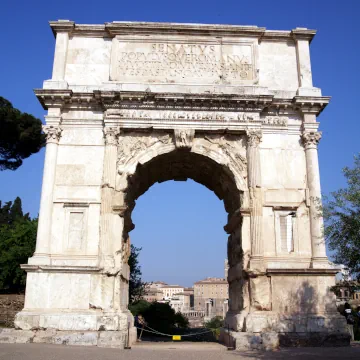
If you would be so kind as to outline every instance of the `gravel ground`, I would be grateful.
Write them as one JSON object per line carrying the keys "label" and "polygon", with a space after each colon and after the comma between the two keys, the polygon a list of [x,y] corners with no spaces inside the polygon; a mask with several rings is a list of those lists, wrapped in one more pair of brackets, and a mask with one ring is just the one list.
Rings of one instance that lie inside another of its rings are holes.
{"label": "gravel ground", "polygon": [[272,352],[250,351],[229,351],[224,347],[218,344],[210,343],[142,343],[133,347],[131,350],[125,350],[91,347],[70,346],[41,344],[0,344],[0,359],[13,360],[106,360],[211,360],[264,359],[343,359],[360,359],[360,344],[355,344],[350,347],[336,348],[287,348]]}

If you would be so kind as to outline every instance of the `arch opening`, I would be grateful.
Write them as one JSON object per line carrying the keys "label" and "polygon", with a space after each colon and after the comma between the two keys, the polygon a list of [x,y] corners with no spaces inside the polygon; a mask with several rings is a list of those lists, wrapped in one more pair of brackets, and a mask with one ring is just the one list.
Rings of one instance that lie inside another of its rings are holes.
{"label": "arch opening", "polygon": [[218,198],[224,202],[224,207],[228,215],[228,220],[241,206],[243,196],[243,192],[238,188],[234,174],[228,166],[217,162],[209,157],[194,152],[175,149],[175,150],[162,154],[156,156],[144,163],[138,162],[134,172],[126,175],[126,180],[127,186],[124,190],[124,197],[126,210],[124,214],[124,237],[127,238],[129,232],[134,229],[134,225],[131,219],[131,214],[136,204],[136,200],[150,188],[153,184],[171,180],[180,181],[185,181],[191,179],[198,183],[203,185],[214,193]]}
{"label": "arch opening", "polygon": [[229,286],[229,306],[227,315],[237,314],[244,309],[244,302],[248,302],[244,293],[245,283],[242,273],[244,257],[242,246],[242,221],[240,213],[245,191],[242,187],[245,182],[243,174],[235,171],[229,160],[229,154],[221,154],[221,148],[211,149],[214,153],[209,157],[209,150],[204,154],[200,153],[199,148],[194,147],[186,150],[166,145],[167,149],[158,149],[149,156],[150,151],[146,151],[146,159],[142,153],[133,157],[126,165],[127,171],[119,171],[117,184],[121,184],[118,189],[122,193],[123,215],[123,232],[122,236],[123,242],[129,245],[130,241],[129,233],[133,230],[135,226],[132,221],[132,212],[136,204],[136,200],[154,184],[164,182],[169,180],[184,181],[191,179],[212,191],[224,204],[228,219],[225,229],[228,234],[227,253],[229,268],[228,278]]}

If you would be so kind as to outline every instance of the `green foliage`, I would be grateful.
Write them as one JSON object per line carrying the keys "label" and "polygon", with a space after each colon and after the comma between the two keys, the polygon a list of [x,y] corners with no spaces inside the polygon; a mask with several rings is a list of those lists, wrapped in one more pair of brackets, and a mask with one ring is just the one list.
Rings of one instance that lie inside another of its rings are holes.
{"label": "green foliage", "polygon": [[130,305],[129,304],[129,309],[134,316],[139,315],[144,313],[150,305],[150,304],[148,301],[144,300],[140,300],[136,302]]}
{"label": "green foliage", "polygon": [[25,272],[20,268],[20,264],[27,263],[27,259],[33,254],[36,242],[37,224],[37,219],[30,219],[28,214],[23,215],[20,197],[16,198],[14,203],[9,202],[2,206],[0,201],[0,288],[0,292],[16,293],[23,292],[25,288],[26,278]]}
{"label": "green foliage", "polygon": [[343,172],[347,182],[347,187],[331,193],[330,199],[325,199],[323,211],[325,222],[325,235],[330,249],[335,251],[334,262],[346,265],[352,274],[360,279],[360,154],[354,157],[354,168],[344,167]]}
{"label": "green foliage", "polygon": [[148,326],[160,332],[168,334],[173,334],[176,329],[186,329],[188,326],[188,320],[180,313],[175,313],[174,309],[170,307],[170,305],[166,303],[153,302],[142,314]]}
{"label": "green foliage", "polygon": [[45,136],[42,132],[42,124],[40,120],[29,114],[24,113],[13,107],[11,103],[2,97],[0,97],[0,170],[15,170],[22,165],[22,160],[37,152],[45,145]]}
{"label": "green foliage", "polygon": [[189,321],[182,313],[178,312],[175,315],[175,324],[177,328],[185,329],[189,327]]}
{"label": "green foliage", "polygon": [[145,283],[142,282],[141,277],[142,273],[141,272],[141,267],[139,264],[138,256],[142,248],[138,248],[131,244],[131,251],[128,262],[130,268],[129,291],[129,300],[130,304],[136,303],[136,302],[140,301],[145,293]]}
{"label": "green foliage", "polygon": [[204,326],[208,329],[213,331],[214,336],[217,338],[219,337],[221,328],[224,326],[224,320],[219,316],[215,316],[210,320],[206,322],[205,322]]}

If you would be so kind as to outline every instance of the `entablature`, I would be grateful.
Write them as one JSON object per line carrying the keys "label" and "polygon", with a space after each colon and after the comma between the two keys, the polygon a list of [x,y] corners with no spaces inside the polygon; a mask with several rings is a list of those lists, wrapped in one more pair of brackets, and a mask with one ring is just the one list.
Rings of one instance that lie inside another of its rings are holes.
{"label": "entablature", "polygon": [[322,96],[295,96],[291,99],[274,98],[274,95],[250,95],[228,94],[216,94],[200,93],[196,94],[182,93],[162,93],[127,91],[108,91],[96,90],[89,92],[74,92],[69,89],[36,89],[35,93],[44,109],[47,109],[55,107],[62,108],[66,106],[80,110],[85,109],[102,109],[106,111],[110,109],[144,110],[201,111],[232,112],[247,112],[251,113],[274,112],[298,111],[302,113],[309,113],[317,115],[321,112],[330,101],[330,97]]}

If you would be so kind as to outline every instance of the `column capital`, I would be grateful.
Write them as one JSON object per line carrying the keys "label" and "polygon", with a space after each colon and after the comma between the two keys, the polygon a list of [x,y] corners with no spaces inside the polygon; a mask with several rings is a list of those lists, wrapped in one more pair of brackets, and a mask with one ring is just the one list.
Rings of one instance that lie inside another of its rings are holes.
{"label": "column capital", "polygon": [[120,133],[120,127],[104,127],[103,132],[104,132],[105,144],[108,145],[115,145],[116,147],[117,143],[118,137]]}
{"label": "column capital", "polygon": [[304,132],[301,136],[302,141],[305,148],[306,149],[316,149],[319,142],[322,136],[322,134],[321,132],[317,132],[313,131],[315,132]]}
{"label": "column capital", "polygon": [[53,143],[58,144],[63,129],[59,126],[57,127],[50,125],[43,125],[42,128],[46,136],[46,142],[49,143]]}
{"label": "column capital", "polygon": [[248,147],[257,147],[260,143],[262,139],[262,131],[259,129],[247,129],[246,131]]}

